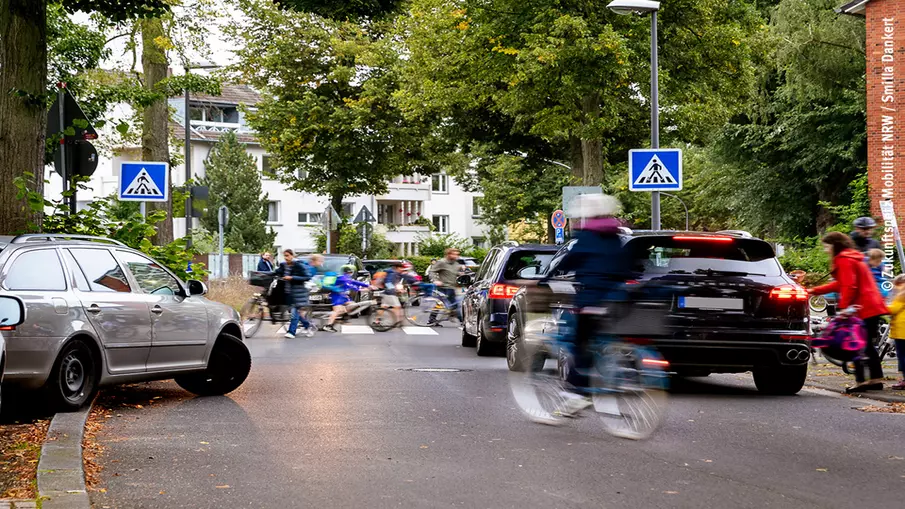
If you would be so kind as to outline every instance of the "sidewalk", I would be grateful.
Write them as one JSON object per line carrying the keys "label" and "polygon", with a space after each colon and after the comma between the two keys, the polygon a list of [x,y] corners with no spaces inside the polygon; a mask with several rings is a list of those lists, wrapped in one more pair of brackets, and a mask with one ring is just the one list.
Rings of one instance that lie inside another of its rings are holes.
{"label": "sidewalk", "polygon": [[[843,394],[846,387],[854,385],[854,376],[845,374],[840,367],[828,363],[818,356],[818,364],[809,364],[809,370],[806,385]],[[872,391],[851,395],[857,397],[893,403],[905,403],[905,391],[888,389],[901,377],[897,370],[897,360],[883,362],[883,371],[885,376],[884,389],[880,391]]]}

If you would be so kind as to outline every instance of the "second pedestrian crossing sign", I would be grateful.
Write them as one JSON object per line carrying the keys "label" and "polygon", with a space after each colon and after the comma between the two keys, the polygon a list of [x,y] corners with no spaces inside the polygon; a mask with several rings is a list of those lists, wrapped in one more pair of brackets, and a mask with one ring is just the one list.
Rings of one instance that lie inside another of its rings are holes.
{"label": "second pedestrian crossing sign", "polygon": [[142,162],[124,162],[120,163],[118,194],[118,199],[126,201],[147,201],[164,202],[168,201],[169,179],[169,165],[165,162],[154,162],[144,161]]}
{"label": "second pedestrian crossing sign", "polygon": [[635,149],[629,151],[629,190],[634,191],[676,191],[682,189],[682,149]]}

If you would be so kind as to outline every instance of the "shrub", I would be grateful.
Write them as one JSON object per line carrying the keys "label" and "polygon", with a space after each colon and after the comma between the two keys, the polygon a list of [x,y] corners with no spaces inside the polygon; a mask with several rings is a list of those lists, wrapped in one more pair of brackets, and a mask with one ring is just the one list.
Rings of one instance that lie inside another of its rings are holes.
{"label": "shrub", "polygon": [[243,305],[259,290],[255,287],[249,285],[246,281],[244,277],[234,275],[224,279],[209,281],[207,298],[230,306],[239,312]]}
{"label": "shrub", "polygon": [[424,256],[437,258],[445,255],[445,249],[454,248],[464,252],[469,248],[469,242],[455,234],[434,234],[426,237],[420,237],[418,241],[419,245],[419,253]]}
{"label": "shrub", "polygon": [[414,256],[405,258],[411,262],[416,272],[421,275],[424,276],[431,263],[431,261],[437,257],[425,256]]}

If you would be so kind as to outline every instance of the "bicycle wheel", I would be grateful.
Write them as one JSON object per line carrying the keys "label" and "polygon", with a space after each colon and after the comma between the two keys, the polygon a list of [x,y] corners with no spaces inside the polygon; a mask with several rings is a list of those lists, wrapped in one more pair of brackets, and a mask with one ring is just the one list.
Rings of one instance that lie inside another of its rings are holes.
{"label": "bicycle wheel", "polygon": [[600,391],[592,396],[594,408],[606,430],[612,436],[634,440],[646,439],[659,428],[665,418],[667,395],[660,380],[665,380],[666,373],[661,369],[645,366],[643,360],[650,357],[640,349],[633,345],[621,343],[613,343],[604,347],[602,354],[597,360],[598,376],[592,377],[594,387]]}
{"label": "bicycle wheel", "polygon": [[511,391],[518,407],[531,421],[552,425],[558,425],[567,417],[562,411],[567,405],[565,394],[568,394],[565,382],[560,378],[560,373],[556,367],[547,367],[547,356],[545,350],[534,347],[526,347],[523,354],[527,360],[525,372],[510,371],[509,375]]}
{"label": "bicycle wheel", "polygon": [[385,332],[396,326],[397,321],[395,313],[390,309],[381,307],[376,309],[373,314],[370,325],[375,330],[379,332]]}
{"label": "bicycle wheel", "polygon": [[438,321],[445,320],[449,313],[445,301],[434,296],[430,296],[418,295],[409,300],[405,309],[404,308],[406,319],[411,323],[418,326],[428,326]]}
{"label": "bicycle wheel", "polygon": [[812,312],[818,313],[822,313],[826,311],[828,304],[824,296],[820,295],[813,295],[808,299],[809,306]]}
{"label": "bicycle wheel", "polygon": [[245,337],[250,338],[256,334],[264,320],[264,309],[257,298],[252,298],[245,304],[240,312],[240,317],[242,320],[245,336]]}

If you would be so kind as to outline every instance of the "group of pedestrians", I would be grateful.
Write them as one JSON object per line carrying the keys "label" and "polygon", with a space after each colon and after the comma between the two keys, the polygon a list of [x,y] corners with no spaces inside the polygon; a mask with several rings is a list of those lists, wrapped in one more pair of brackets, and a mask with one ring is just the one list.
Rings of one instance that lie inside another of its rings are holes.
{"label": "group of pedestrians", "polygon": [[[855,231],[849,235],[839,232],[830,232],[821,239],[825,251],[831,258],[831,273],[834,280],[827,284],[810,289],[812,295],[838,294],[836,309],[843,310],[857,305],[857,315],[864,323],[867,345],[862,355],[854,359],[856,384],[845,391],[851,393],[883,389],[883,373],[881,361],[876,346],[880,333],[880,323],[884,316],[892,315],[890,334],[896,341],[896,345],[899,371],[903,373],[903,378],[891,388],[905,391],[905,299],[905,275],[897,276],[892,283],[892,291],[886,291],[890,283],[883,279],[881,266],[886,257],[878,241],[871,236],[877,223],[871,218],[863,216],[854,222]],[[869,374],[869,378],[865,376],[865,366]],[[889,293],[888,301],[883,298]]]}

